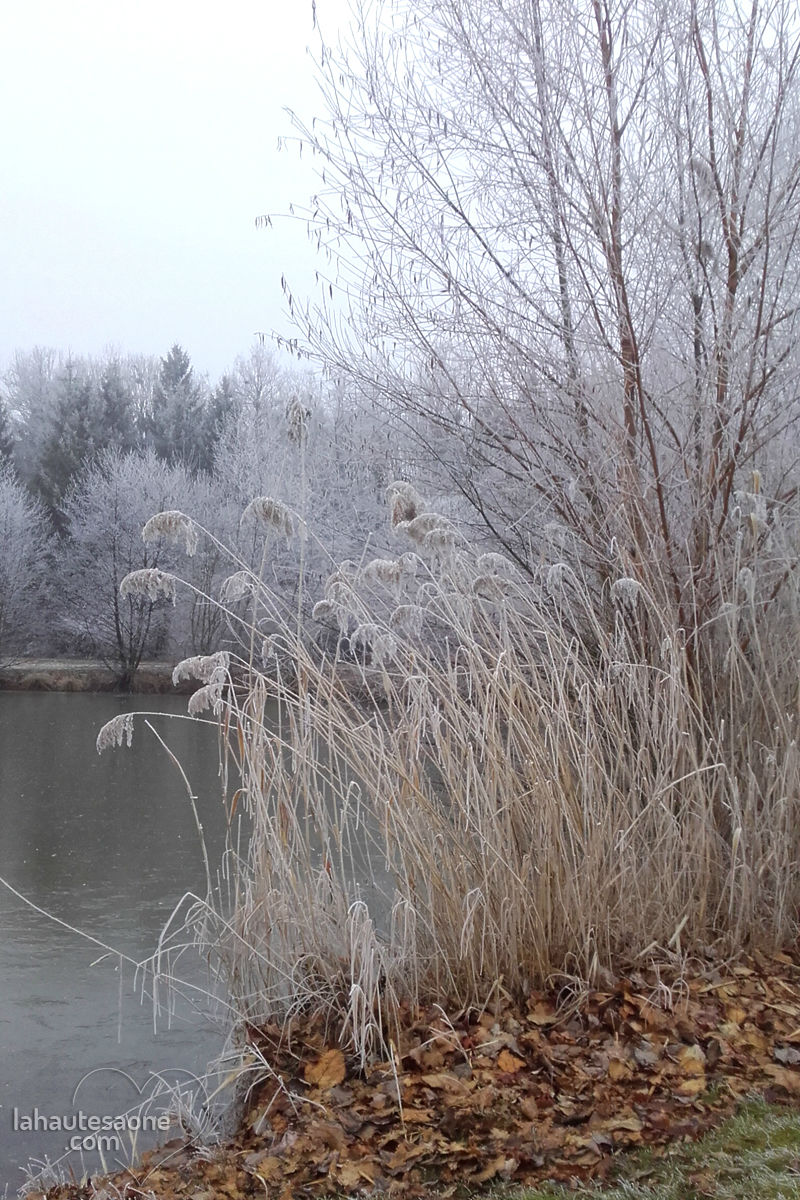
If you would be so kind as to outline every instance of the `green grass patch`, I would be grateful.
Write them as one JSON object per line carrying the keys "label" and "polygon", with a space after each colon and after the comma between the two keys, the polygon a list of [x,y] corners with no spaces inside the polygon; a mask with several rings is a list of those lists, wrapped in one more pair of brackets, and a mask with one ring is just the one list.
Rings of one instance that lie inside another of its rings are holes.
{"label": "green grass patch", "polygon": [[[670,1148],[664,1156],[645,1150],[623,1157],[617,1170],[615,1183],[604,1187],[584,1188],[577,1192],[553,1185],[502,1194],[508,1200],[565,1200],[571,1196],[580,1195],[599,1200],[788,1200],[800,1197],[800,1112],[755,1101],[745,1104],[738,1114],[698,1142],[684,1142]],[[500,1193],[494,1193],[495,1200],[501,1200]]]}

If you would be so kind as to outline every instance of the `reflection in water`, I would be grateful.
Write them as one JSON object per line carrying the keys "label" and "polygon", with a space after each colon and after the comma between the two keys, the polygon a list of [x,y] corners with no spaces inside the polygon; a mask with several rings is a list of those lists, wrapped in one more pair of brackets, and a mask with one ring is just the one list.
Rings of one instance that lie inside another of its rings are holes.
{"label": "reflection in water", "polygon": [[[118,712],[143,710],[185,713],[185,698],[0,692],[0,874],[35,904],[138,961],[151,954],[165,920],[186,892],[205,893],[204,872],[198,834],[182,779],[142,720],[136,724],[132,748],[96,754],[94,743],[99,727]],[[222,1032],[188,1003],[179,1004],[171,1022],[154,1033],[152,1006],[133,989],[133,968],[33,911],[5,889],[0,890],[0,1185],[20,1186],[28,1158],[56,1160],[73,1134],[42,1128],[45,1116],[73,1113],[72,1096],[83,1075],[97,1067],[120,1069],[97,1072],[80,1087],[76,1104],[85,1114],[112,1115],[136,1102],[135,1090],[152,1071],[176,1067],[200,1072],[221,1046]],[[156,726],[186,770],[195,791],[212,865],[219,861],[224,841],[225,815],[217,769],[217,741],[214,727],[161,719]],[[37,1109],[39,1129],[21,1128]],[[84,1166],[97,1170],[96,1154],[86,1153]],[[127,1157],[111,1148],[106,1163]],[[197,983],[205,982],[197,962],[193,970]],[[82,1168],[78,1155],[73,1160],[78,1176]]]}

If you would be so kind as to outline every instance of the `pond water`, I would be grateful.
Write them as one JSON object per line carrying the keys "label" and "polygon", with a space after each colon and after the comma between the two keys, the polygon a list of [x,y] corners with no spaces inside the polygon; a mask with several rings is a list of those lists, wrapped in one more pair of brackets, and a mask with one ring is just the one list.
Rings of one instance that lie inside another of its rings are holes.
{"label": "pond water", "polygon": [[[185,893],[205,894],[205,874],[198,832],[181,775],[141,719],[136,722],[132,747],[95,753],[95,739],[100,726],[120,711],[186,712],[186,697],[0,692],[0,876],[33,904],[138,962],[152,954],[165,921]],[[0,1195],[23,1185],[31,1160],[56,1162],[66,1176],[102,1167],[93,1124],[135,1107],[138,1088],[149,1088],[154,1073],[201,1073],[222,1047],[224,1033],[207,1000],[179,1001],[171,1018],[154,1021],[151,1001],[134,988],[134,967],[35,911],[5,887],[0,886]],[[212,866],[219,862],[225,838],[226,819],[218,777],[216,730],[186,720],[154,719],[154,723],[186,770],[196,796]],[[129,1138],[116,1132],[100,1143],[107,1167],[128,1161]],[[179,970],[195,983],[204,983],[200,960],[187,955]],[[81,1147],[65,1157],[68,1144]]]}

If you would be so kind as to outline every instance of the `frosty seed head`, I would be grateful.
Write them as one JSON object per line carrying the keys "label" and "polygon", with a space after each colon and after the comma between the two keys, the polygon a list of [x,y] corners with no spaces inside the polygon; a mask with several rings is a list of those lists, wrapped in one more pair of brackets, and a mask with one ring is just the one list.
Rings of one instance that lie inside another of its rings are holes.
{"label": "frosty seed head", "polygon": [[325,598],[333,603],[345,606],[356,603],[356,596],[350,582],[341,578],[337,571],[325,582]]}
{"label": "frosty seed head", "polygon": [[190,716],[198,716],[210,708],[215,716],[221,715],[223,707],[222,688],[219,682],[203,686],[190,697],[188,705],[188,712]]}
{"label": "frosty seed head", "polygon": [[417,516],[423,504],[422,498],[413,486],[405,481],[395,481],[386,488],[386,497],[390,510],[390,519],[392,528],[396,528],[400,523],[412,520]]}
{"label": "frosty seed head", "polygon": [[558,522],[548,522],[544,527],[542,532],[546,540],[551,546],[558,547],[563,549],[571,537],[571,532],[566,526]]}
{"label": "frosty seed head", "polygon": [[419,514],[412,519],[399,522],[396,528],[405,532],[410,539],[418,544],[422,545],[427,535],[433,531],[454,531],[452,524],[448,519],[436,513],[429,512]]}
{"label": "frosty seed head", "polygon": [[326,624],[335,624],[342,635],[346,633],[350,623],[350,614],[347,606],[328,599],[317,602],[312,611],[312,617],[319,622]]}
{"label": "frosty seed head", "polygon": [[242,570],[235,573],[225,579],[220,586],[220,599],[223,604],[232,604],[243,598],[251,596],[258,587],[258,580],[250,571]]}
{"label": "frosty seed head", "polygon": [[455,551],[459,536],[454,526],[433,528],[425,534],[422,540],[423,548],[439,556],[451,556]]}
{"label": "frosty seed head", "polygon": [[148,568],[132,572],[125,576],[120,584],[120,595],[124,597],[144,596],[154,603],[161,594],[176,604],[176,588],[177,580],[175,576],[155,568]]}
{"label": "frosty seed head", "polygon": [[510,582],[501,576],[492,574],[486,574],[477,577],[472,584],[472,593],[481,598],[493,600],[501,599],[508,594],[511,587]]}
{"label": "frosty seed head", "polygon": [[204,683],[217,682],[224,682],[228,675],[230,664],[230,654],[226,651],[220,651],[214,654],[206,656],[194,656],[181,661],[175,666],[172,676],[173,686],[177,686],[183,680],[198,680]]}
{"label": "frosty seed head", "polygon": [[405,604],[395,608],[391,615],[389,623],[392,629],[408,635],[417,636],[421,634],[425,617],[425,611],[417,605]]}
{"label": "frosty seed head", "polygon": [[125,739],[127,747],[131,747],[133,732],[133,713],[124,713],[116,716],[102,726],[98,734],[96,742],[97,753],[102,754],[107,748],[120,747]]}
{"label": "frosty seed head", "polygon": [[747,597],[748,601],[753,602],[755,591],[755,578],[753,572],[749,567],[745,566],[740,569],[737,576],[737,588]]}
{"label": "frosty seed head", "polygon": [[574,578],[574,573],[567,563],[563,562],[556,562],[548,570],[546,578],[546,588],[549,594],[552,596],[562,589],[570,578]]}
{"label": "frosty seed head", "polygon": [[312,613],[313,619],[326,623],[335,620],[335,606],[330,600],[321,600],[315,604]]}
{"label": "frosty seed head", "polygon": [[427,570],[426,566],[422,558],[413,551],[408,551],[401,555],[398,561],[400,565],[402,575],[404,579],[414,579],[418,572]]}
{"label": "frosty seed head", "polygon": [[478,557],[476,565],[480,575],[494,575],[513,580],[518,574],[515,564],[509,559],[503,555],[495,552],[489,552]]}
{"label": "frosty seed head", "polygon": [[290,541],[295,532],[295,523],[290,509],[282,502],[266,496],[261,496],[253,499],[247,506],[242,514],[242,521],[249,517],[253,517],[264,525],[281,533]]}
{"label": "frosty seed head", "polygon": [[389,658],[393,657],[397,652],[397,644],[393,636],[373,623],[365,623],[358,626],[350,636],[349,640],[352,648],[356,651],[360,646],[365,651],[370,651],[373,664],[377,666],[381,665]]}
{"label": "frosty seed head", "polygon": [[193,556],[196,551],[198,543],[198,536],[197,527],[191,519],[179,510],[168,510],[158,513],[149,519],[142,530],[142,537],[145,542],[152,542],[162,538],[173,544],[183,540],[185,552],[189,556]]}
{"label": "frosty seed head", "polygon": [[633,577],[622,577],[613,582],[611,589],[611,597],[616,602],[631,608],[635,606],[643,590],[641,583]]}
{"label": "frosty seed head", "polygon": [[287,433],[290,441],[301,446],[305,441],[308,433],[308,425],[311,415],[311,410],[302,404],[298,396],[293,396],[286,407]]}
{"label": "frosty seed head", "polygon": [[369,581],[383,584],[390,587],[396,587],[400,584],[402,576],[402,565],[400,561],[377,558],[369,562],[363,569],[361,573],[361,578]]}

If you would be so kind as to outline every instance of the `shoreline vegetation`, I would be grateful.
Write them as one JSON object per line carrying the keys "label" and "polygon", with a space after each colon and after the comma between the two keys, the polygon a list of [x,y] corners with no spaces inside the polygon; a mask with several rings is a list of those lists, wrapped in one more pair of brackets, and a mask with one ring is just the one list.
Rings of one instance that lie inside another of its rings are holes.
{"label": "shoreline vegetation", "polygon": [[[34,658],[19,657],[0,666],[0,691],[101,692],[122,692],[118,671],[98,659]],[[127,693],[144,694],[191,693],[197,686],[190,681],[182,681],[174,687],[172,680],[173,663],[152,661],[142,663],[135,673]]]}
{"label": "shoreline vegetation", "polygon": [[[240,650],[191,657],[176,665],[173,678],[202,684],[187,704],[190,717],[210,712],[221,722],[223,765],[239,782],[229,804],[252,822],[249,844],[224,889],[211,883],[182,926],[219,973],[232,1022],[226,1080],[237,1101],[224,1112],[229,1133],[200,1146],[186,1133],[104,1182],[50,1188],[49,1200],[85,1200],[102,1195],[280,1197],[373,1192],[418,1197],[495,1186],[603,1183],[624,1151],[701,1138],[753,1096],[796,1107],[800,1094],[800,965],[798,946],[796,671],[784,649],[798,631],[777,612],[736,593],[689,654],[659,576],[642,583],[627,563],[601,588],[563,560],[529,579],[499,553],[484,553],[403,480],[386,490],[392,533],[407,550],[396,558],[337,563],[313,608],[312,621],[339,630],[328,654],[307,637],[302,606],[288,616],[261,573],[237,567],[219,593]],[[304,519],[277,499],[252,499],[242,517],[260,522],[265,563],[277,538],[310,538]],[[180,511],[151,516],[142,535],[194,554],[208,531]],[[119,591],[169,603],[185,585],[180,576],[150,568],[128,574]],[[99,752],[131,743],[133,713],[110,720],[97,735]],[[354,856],[369,867],[374,888],[365,895],[352,877]],[[340,654],[363,681],[358,698],[339,674]]]}

